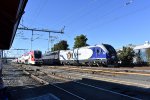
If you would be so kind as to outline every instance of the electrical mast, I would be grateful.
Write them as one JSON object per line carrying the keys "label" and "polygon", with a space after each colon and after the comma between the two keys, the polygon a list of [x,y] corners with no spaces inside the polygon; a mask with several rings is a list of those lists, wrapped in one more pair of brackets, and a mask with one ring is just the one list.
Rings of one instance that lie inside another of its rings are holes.
{"label": "electrical mast", "polygon": [[[63,28],[59,31],[53,30],[43,29],[33,28],[29,28],[22,25],[24,27],[19,27],[18,30],[24,30],[31,31],[32,35],[31,33],[31,41],[30,39],[31,43],[31,51],[32,49],[32,42],[34,41],[33,38],[34,33],[33,35],[34,31],[35,31],[48,33],[49,36],[48,37],[48,50],[49,48],[50,43],[49,42],[51,42],[51,39],[53,36],[51,36],[51,33],[57,33],[64,34],[64,28],[66,27]],[[38,39],[38,38],[37,37],[37,39]],[[51,44],[52,44],[53,43],[51,43]]]}

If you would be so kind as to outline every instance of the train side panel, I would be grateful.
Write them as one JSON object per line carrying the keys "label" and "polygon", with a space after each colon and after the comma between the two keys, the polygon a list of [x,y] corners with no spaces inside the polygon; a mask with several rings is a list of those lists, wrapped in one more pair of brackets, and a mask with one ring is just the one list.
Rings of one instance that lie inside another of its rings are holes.
{"label": "train side panel", "polygon": [[61,64],[72,64],[74,60],[73,57],[73,50],[60,50],[59,57],[59,61],[60,59]]}
{"label": "train side panel", "polygon": [[81,63],[79,64],[83,63],[88,62],[93,53],[91,49],[85,48],[78,48],[80,49],[68,50],[61,50],[60,53],[60,59],[61,63],[66,64],[78,64]]}
{"label": "train side panel", "polygon": [[59,55],[59,51],[56,51],[52,52],[48,52],[43,55],[42,60],[44,65],[60,65]]}
{"label": "train side panel", "polygon": [[76,62],[80,64],[84,64],[90,62],[91,58],[90,60],[91,56],[92,58],[93,52],[91,49],[87,48],[77,48],[79,49],[75,49],[73,53],[74,53],[74,57],[73,55],[74,59],[75,61],[76,59]]}

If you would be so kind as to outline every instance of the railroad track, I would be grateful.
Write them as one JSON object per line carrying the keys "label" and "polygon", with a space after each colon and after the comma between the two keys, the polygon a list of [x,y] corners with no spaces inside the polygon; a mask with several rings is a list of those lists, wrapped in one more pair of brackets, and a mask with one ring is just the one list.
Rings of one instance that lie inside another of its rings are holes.
{"label": "railroad track", "polygon": [[132,70],[133,71],[127,70],[119,70],[105,69],[94,69],[90,68],[76,67],[71,67],[57,66],[49,66],[50,70],[51,68],[55,69],[59,69],[68,70],[66,71],[72,70],[82,72],[86,73],[84,72],[95,74],[108,73],[114,75],[139,75],[146,76],[150,76],[150,73],[144,72],[135,72]]}
{"label": "railroad track", "polygon": [[[77,84],[82,87],[86,87],[91,88],[95,90],[95,89],[100,91],[107,92],[111,94],[116,95],[120,97],[136,100],[141,100],[141,98],[138,98],[133,96],[127,95],[125,92],[125,94],[115,91],[114,91],[107,89],[97,86],[89,84],[82,82],[77,81],[72,79],[72,78],[68,76],[67,78],[65,75],[65,77],[61,75],[54,73],[47,73],[43,71],[39,70],[39,72],[43,73],[50,78],[54,78],[57,79],[62,80],[64,81],[65,79],[65,82],[71,81],[73,84]],[[38,81],[42,84],[47,85],[51,85],[71,95],[79,99],[84,100],[88,98],[83,98],[85,97],[77,94],[79,93],[70,92],[73,91],[75,90],[71,90],[65,89],[66,87],[64,88],[60,86],[62,85],[56,85],[53,83],[49,82],[44,79],[43,79],[40,77],[36,75],[34,75],[30,72],[26,71],[24,71],[25,73],[34,79]]]}
{"label": "railroad track", "polygon": [[[85,69],[79,68],[69,68],[63,67],[65,68],[58,67],[60,68],[56,67],[50,67],[51,70],[51,68],[54,69],[59,69],[67,71],[68,73],[72,71],[79,72],[79,73],[72,73],[75,75],[71,75],[68,77],[79,77],[83,78],[84,77],[92,79],[105,81],[110,82],[122,84],[141,87],[147,88],[150,88],[150,84],[145,84],[146,81],[147,83],[150,79],[149,76],[150,74],[139,73],[129,72],[119,72],[100,70],[87,69],[83,68]],[[110,77],[112,78],[106,77],[103,78],[98,76],[98,75],[108,76],[112,76]],[[121,77],[124,79],[116,79],[113,77]],[[82,74],[81,73],[89,73],[94,75],[92,75]],[[59,75],[60,74],[61,77],[62,75],[62,73],[60,73],[57,72],[55,73]],[[144,79],[145,78],[147,79]],[[136,81],[133,81],[134,80]]]}
{"label": "railroad track", "polygon": [[[112,75],[137,75],[146,76],[150,76],[150,72],[144,72],[135,70],[134,72],[134,70],[122,69],[118,69],[114,68],[116,69],[108,68],[99,68],[87,67],[83,67],[79,66],[81,67],[77,66],[48,66],[49,69],[60,69],[68,71],[73,71],[71,70],[85,73],[99,74],[103,74],[107,75],[105,74]],[[42,66],[40,67],[44,67],[46,66]],[[26,66],[28,66],[27,64]]]}
{"label": "railroad track", "polygon": [[[74,99],[84,100],[85,100],[85,99],[79,96],[64,89],[54,84],[55,83],[51,80],[47,81],[49,80],[42,78],[42,75],[41,78],[39,74],[37,75],[34,70],[29,69],[25,69],[25,68],[21,66],[21,68],[20,67],[18,68],[22,69],[23,72],[27,75],[35,80],[43,85],[50,85],[68,94],[73,96],[74,97],[76,98]],[[59,83],[60,81],[61,80],[63,80],[59,78],[59,79],[57,77],[57,80],[55,76],[55,79],[53,76],[47,75],[45,76],[48,76],[48,78],[52,78],[56,80],[54,81],[59,80]],[[64,80],[63,81],[64,83]]]}
{"label": "railroad track", "polygon": [[[96,70],[84,68],[82,69],[83,68],[70,67],[72,68],[68,67],[64,67],[60,66],[59,67],[55,66],[52,66],[45,69],[48,70],[57,69],[55,70],[50,72],[50,73],[60,75],[58,76],[63,76],[68,77],[73,79],[76,78],[80,79],[84,78],[88,78],[92,79],[105,81],[110,82],[122,84],[127,85],[142,87],[146,88],[150,88],[150,84],[144,84],[146,83],[144,82],[149,83],[148,81],[150,80],[149,75],[148,73],[148,77],[146,73],[146,75],[142,73],[142,77],[141,78],[141,74],[132,73],[130,72],[131,73],[125,72],[121,72],[107,71]],[[109,76],[107,77],[99,77],[98,75],[105,76]],[[31,68],[27,66],[29,65],[24,65],[29,68]],[[55,71],[58,69],[60,71]],[[67,74],[65,73],[62,72],[67,72]],[[41,69],[42,71],[42,67],[40,67]],[[135,76],[140,75],[137,77]],[[123,79],[119,78],[122,77]],[[36,69],[37,68],[33,69],[36,70]],[[43,68],[45,68],[44,66]],[[76,72],[78,73],[75,73]]]}
{"label": "railroad track", "polygon": [[[150,84],[146,84],[144,83],[149,83],[150,78],[148,76],[144,76],[143,74],[141,75],[145,77],[137,76],[139,77],[135,77],[140,74],[131,73],[129,74],[125,72],[117,72],[119,73],[108,71],[100,71],[96,72],[90,69],[74,68],[70,68],[62,67],[50,66],[52,67],[47,67],[49,68],[45,70],[47,71],[48,70],[57,69],[60,71],[53,70],[55,71],[48,72],[50,73],[55,75],[55,74],[59,76],[63,76],[67,78],[71,78],[73,79],[77,78],[78,79],[87,78],[91,79],[104,81],[109,82],[117,83],[131,86],[136,86],[144,88],[150,88]],[[107,77],[99,77],[99,75],[104,76],[109,76]],[[27,64],[26,68],[28,66]],[[30,68],[29,66],[28,68]],[[34,70],[36,70],[35,68]],[[41,69],[42,71],[42,68]]]}

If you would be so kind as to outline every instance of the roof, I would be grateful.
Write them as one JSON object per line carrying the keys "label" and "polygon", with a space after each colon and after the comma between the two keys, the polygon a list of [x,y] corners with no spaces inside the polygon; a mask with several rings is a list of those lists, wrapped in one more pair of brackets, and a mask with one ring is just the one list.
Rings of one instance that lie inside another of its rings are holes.
{"label": "roof", "polygon": [[9,49],[11,46],[15,36],[17,28],[18,28],[18,24],[19,24],[21,17],[24,12],[25,7],[28,0],[1,0],[0,3],[0,49]]}
{"label": "roof", "polygon": [[150,44],[145,44],[143,45],[139,45],[134,47],[134,50],[141,49],[150,48]]}

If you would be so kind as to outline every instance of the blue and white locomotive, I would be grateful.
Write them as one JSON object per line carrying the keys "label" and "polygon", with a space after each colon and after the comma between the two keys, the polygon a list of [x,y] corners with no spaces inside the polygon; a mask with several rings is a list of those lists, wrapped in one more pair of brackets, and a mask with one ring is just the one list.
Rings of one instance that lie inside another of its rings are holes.
{"label": "blue and white locomotive", "polygon": [[78,48],[71,50],[60,50],[59,55],[59,59],[62,64],[86,64],[91,66],[94,65],[101,66],[99,65],[107,66],[112,65],[116,66],[118,61],[117,60],[117,54],[115,50],[111,45],[107,44],[100,44],[102,45],[89,46]]}

